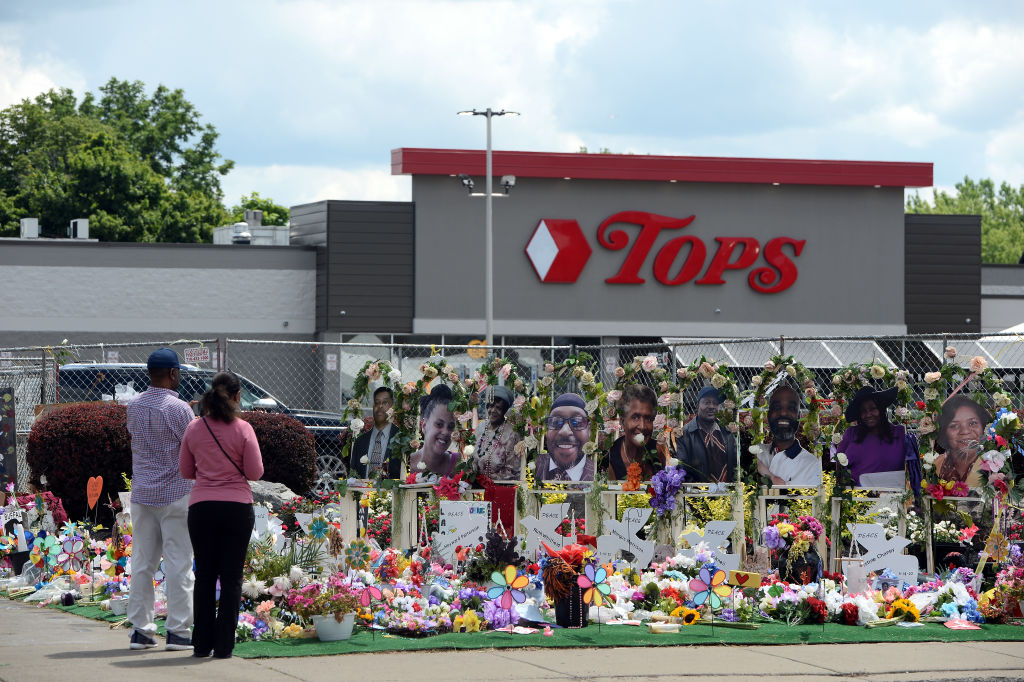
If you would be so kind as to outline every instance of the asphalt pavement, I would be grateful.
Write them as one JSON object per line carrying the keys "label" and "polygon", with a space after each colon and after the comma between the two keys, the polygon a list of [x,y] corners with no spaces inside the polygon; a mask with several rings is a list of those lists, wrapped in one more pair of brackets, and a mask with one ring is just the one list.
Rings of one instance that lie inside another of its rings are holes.
{"label": "asphalt pavement", "polygon": [[322,680],[370,680],[374,682],[429,682],[447,680],[622,680],[657,679],[736,681],[771,676],[771,682],[814,682],[830,680],[961,682],[976,680],[1024,680],[1024,642],[903,643],[755,646],[700,646],[641,648],[476,650],[383,653],[265,659],[194,659],[189,652],[164,651],[162,637],[154,650],[130,651],[128,630],[111,630],[109,624],[30,604],[0,599],[0,682],[83,679],[102,680],[143,679],[149,681],[192,679],[229,681]]}

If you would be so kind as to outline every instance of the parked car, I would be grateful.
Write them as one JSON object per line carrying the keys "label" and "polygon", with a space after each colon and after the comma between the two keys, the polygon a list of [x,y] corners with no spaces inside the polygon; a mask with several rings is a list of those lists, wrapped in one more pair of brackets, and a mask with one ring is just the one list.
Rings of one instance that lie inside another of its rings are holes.
{"label": "parked car", "polygon": [[[317,492],[331,490],[336,479],[345,475],[346,469],[341,458],[341,437],[347,429],[341,422],[341,414],[321,411],[292,409],[247,378],[239,375],[241,386],[241,410],[261,410],[283,413],[303,423],[314,436],[319,474],[316,486]],[[112,400],[144,391],[150,385],[145,363],[69,363],[58,368],[56,386],[57,403],[70,402]],[[178,391],[180,397],[189,402],[198,400],[209,387],[215,374],[214,370],[183,364],[181,368],[181,382]]]}

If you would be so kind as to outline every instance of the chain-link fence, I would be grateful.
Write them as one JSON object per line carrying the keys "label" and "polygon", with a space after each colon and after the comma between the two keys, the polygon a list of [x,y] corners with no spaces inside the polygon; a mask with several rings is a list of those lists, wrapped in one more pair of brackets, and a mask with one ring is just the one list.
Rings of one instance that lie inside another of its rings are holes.
{"label": "chain-link fence", "polygon": [[[275,398],[278,409],[296,416],[314,432],[324,482],[345,470],[339,455],[340,413],[351,395],[356,376],[368,360],[387,360],[401,372],[406,381],[417,379],[417,367],[430,356],[441,356],[463,377],[471,376],[485,360],[486,349],[472,345],[388,343],[374,344],[227,339],[219,340],[153,342],[0,349],[0,388],[10,387],[17,401],[18,464],[19,482],[27,481],[24,459],[25,443],[38,403],[115,398],[117,375],[113,386],[99,381],[87,391],[60,391],[69,382],[56,371],[57,366],[144,363],[150,351],[162,346],[173,347],[185,358],[187,349],[208,348],[209,356],[198,363],[196,374],[207,378],[218,368],[227,367],[243,377],[243,408],[260,399]],[[558,363],[575,354],[586,353],[594,359],[591,370],[607,388],[614,383],[614,368],[630,363],[636,356],[654,356],[660,365],[672,372],[704,357],[729,364],[742,392],[774,355],[792,355],[814,373],[821,394],[830,394],[832,373],[852,363],[876,363],[909,371],[914,386],[923,388],[923,376],[949,360],[943,350],[955,346],[959,359],[981,356],[1004,381],[1008,392],[1019,405],[1024,374],[1024,337],[1014,334],[996,335],[951,335],[863,337],[672,338],[616,345],[496,345],[491,352],[512,361],[522,379],[534,381],[544,374],[545,363]],[[700,386],[693,386],[683,397],[684,406],[692,412]],[[132,391],[144,390],[146,383],[144,373],[140,371]],[[654,387],[652,378],[641,370],[634,379]],[[189,391],[203,390],[198,384]]]}

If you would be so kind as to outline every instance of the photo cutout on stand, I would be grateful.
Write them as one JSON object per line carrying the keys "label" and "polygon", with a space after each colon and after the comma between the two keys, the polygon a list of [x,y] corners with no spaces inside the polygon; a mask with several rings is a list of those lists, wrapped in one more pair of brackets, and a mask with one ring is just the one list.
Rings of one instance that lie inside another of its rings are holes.
{"label": "photo cutout on stand", "polygon": [[802,390],[788,372],[780,371],[774,378],[764,392],[765,400],[762,409],[766,418],[770,438],[760,445],[756,455],[758,472],[774,487],[799,488],[819,488],[822,483],[822,465],[820,457],[804,448],[799,439],[802,421],[808,417],[804,408],[805,398],[814,401],[816,396],[807,394],[807,389]]}
{"label": "photo cutout on stand", "polygon": [[907,462],[915,463],[918,458],[917,438],[903,425],[898,423],[892,418],[891,409],[898,401],[899,389],[895,386],[877,390],[870,386],[861,386],[848,401],[842,416],[849,425],[832,449],[834,460],[848,470],[854,486],[869,488],[905,488],[908,474]]}
{"label": "photo cutout on stand", "polygon": [[625,490],[638,490],[641,482],[650,480],[656,473],[664,468],[671,454],[669,446],[663,443],[659,436],[665,427],[666,419],[659,411],[659,397],[652,388],[641,384],[629,384],[623,391],[610,393],[609,401],[613,406],[612,419],[618,419],[614,440],[600,456],[598,468],[611,481],[622,481]]}
{"label": "photo cutout on stand", "polygon": [[978,490],[982,489],[981,467],[985,464],[981,457],[985,450],[985,429],[993,419],[988,410],[970,397],[958,394],[948,399],[942,407],[937,420],[936,451],[941,453],[935,459],[933,465],[939,480],[965,484],[969,489]]}
{"label": "photo cutout on stand", "polygon": [[576,393],[563,393],[554,400],[546,418],[545,451],[537,453],[535,474],[537,480],[543,482],[592,482],[595,476],[596,462],[595,456],[596,446],[591,440],[593,425],[587,411],[584,399]]}
{"label": "photo cutout on stand", "polygon": [[736,417],[736,402],[726,398],[726,393],[709,383],[703,387],[687,402],[688,412],[692,417],[682,428],[675,439],[675,455],[686,474],[685,483],[736,483],[739,461],[738,441],[734,431],[738,431]]}

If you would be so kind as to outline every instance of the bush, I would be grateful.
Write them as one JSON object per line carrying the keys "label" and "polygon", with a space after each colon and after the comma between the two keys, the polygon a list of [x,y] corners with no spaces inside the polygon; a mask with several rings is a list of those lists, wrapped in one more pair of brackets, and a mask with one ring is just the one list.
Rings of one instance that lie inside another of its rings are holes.
{"label": "bush", "polygon": [[[30,482],[40,489],[46,488],[62,499],[67,513],[71,519],[82,519],[93,516],[88,509],[86,488],[88,479],[93,476],[103,476],[103,488],[99,502],[101,522],[109,523],[112,517],[106,506],[108,494],[116,501],[118,491],[123,489],[121,472],[130,472],[132,467],[130,440],[126,426],[125,406],[107,403],[69,405],[58,409],[36,420],[28,438],[26,458],[31,472]],[[47,482],[45,486],[41,485],[40,476],[45,476]]]}
{"label": "bush", "polygon": [[251,424],[257,437],[263,458],[265,481],[282,483],[299,495],[308,495],[315,483],[317,475],[316,454],[313,436],[302,423],[284,414],[258,411],[242,413],[241,418]]}

